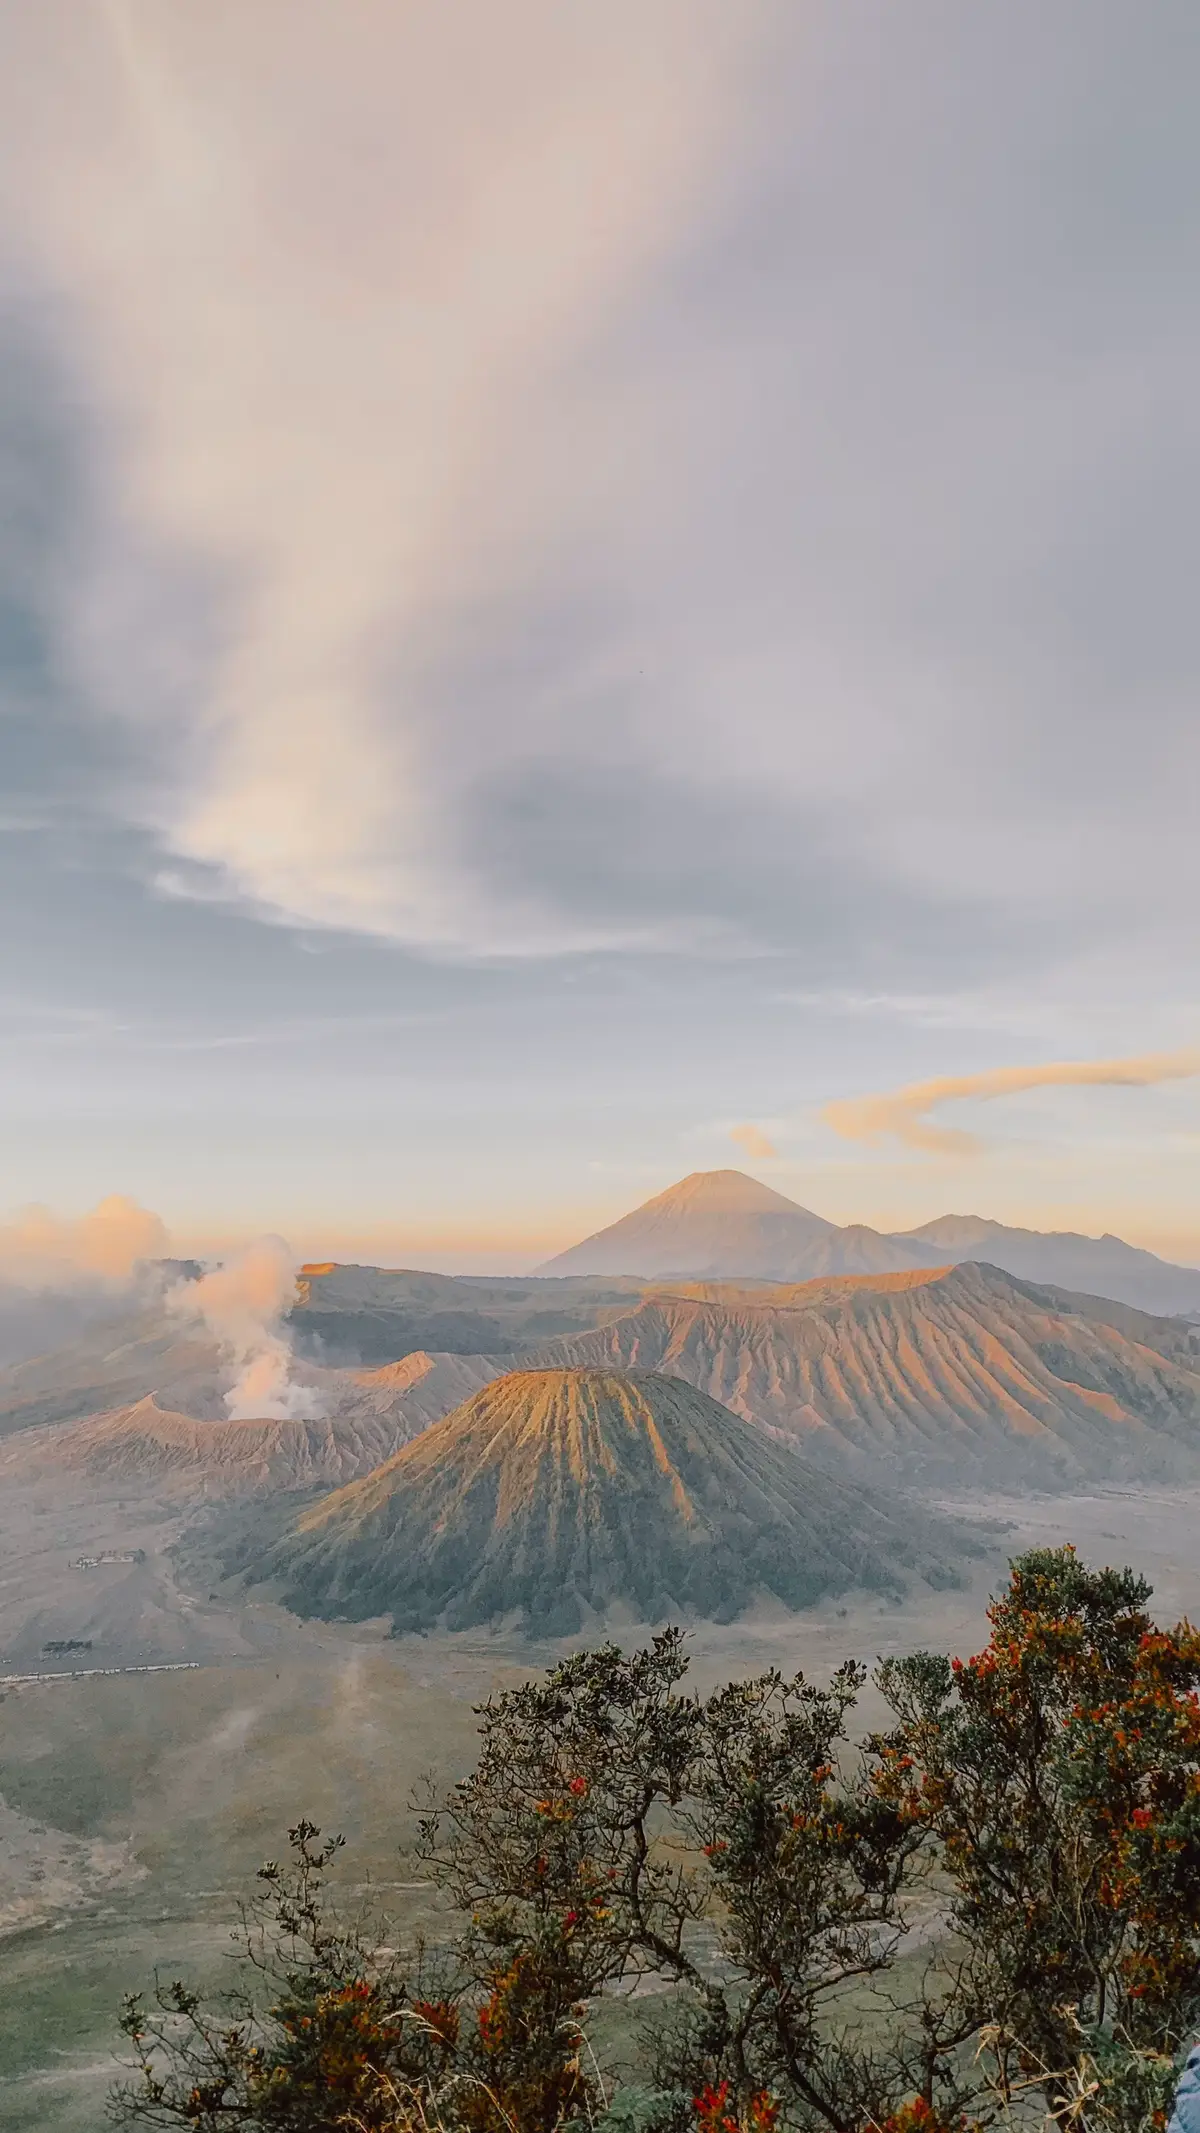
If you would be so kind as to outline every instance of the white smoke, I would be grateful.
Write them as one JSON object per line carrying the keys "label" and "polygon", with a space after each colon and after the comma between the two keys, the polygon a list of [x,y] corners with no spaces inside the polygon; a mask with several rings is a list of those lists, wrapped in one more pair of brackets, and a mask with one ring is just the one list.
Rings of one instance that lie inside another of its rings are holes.
{"label": "white smoke", "polygon": [[285,1320],[296,1295],[296,1260],[284,1238],[267,1234],[197,1281],[183,1281],[170,1291],[167,1304],[180,1316],[200,1320],[220,1344],[236,1373],[224,1399],[230,1419],[320,1419],[325,1407],[317,1390],[293,1380],[293,1351]]}

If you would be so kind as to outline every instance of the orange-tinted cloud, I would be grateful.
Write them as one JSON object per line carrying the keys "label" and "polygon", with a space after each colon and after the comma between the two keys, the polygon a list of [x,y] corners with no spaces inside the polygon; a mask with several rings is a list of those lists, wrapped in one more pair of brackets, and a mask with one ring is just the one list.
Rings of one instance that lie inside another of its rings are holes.
{"label": "orange-tinted cloud", "polygon": [[931,1123],[928,1114],[943,1103],[964,1100],[986,1101],[1040,1087],[1104,1085],[1137,1087],[1200,1076],[1200,1049],[1091,1062],[1052,1062],[1039,1066],[1002,1068],[972,1075],[939,1077],[884,1094],[826,1104],[821,1116],[845,1139],[874,1143],[890,1136],[909,1147],[936,1154],[975,1154],[983,1145],[975,1135]]}
{"label": "orange-tinted cloud", "polygon": [[160,1218],[124,1194],[110,1195],[82,1217],[64,1220],[38,1204],[21,1209],[9,1222],[0,1224],[0,1275],[32,1289],[79,1281],[120,1282],[127,1278],[139,1261],[163,1257],[170,1251],[170,1238]]}
{"label": "orange-tinted cloud", "polygon": [[736,1144],[750,1157],[760,1159],[772,1158],[778,1153],[770,1140],[759,1127],[752,1123],[747,1123],[732,1127],[729,1137]]}

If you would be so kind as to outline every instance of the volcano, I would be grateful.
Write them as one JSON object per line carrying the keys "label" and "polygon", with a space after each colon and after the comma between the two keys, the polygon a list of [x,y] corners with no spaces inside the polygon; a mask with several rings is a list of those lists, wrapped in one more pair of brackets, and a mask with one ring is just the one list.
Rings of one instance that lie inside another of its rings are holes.
{"label": "volcano", "polygon": [[512,1372],[485,1387],[371,1474],[291,1519],[264,1548],[261,1528],[229,1564],[275,1582],[285,1603],[302,1614],[357,1619],[391,1613],[394,1630],[466,1627],[515,1619],[543,1634],[571,1634],[614,1607],[634,1621],[704,1618],[728,1622],[764,1598],[794,1610],[857,1586],[898,1593],[912,1572],[934,1586],[959,1582],[954,1564],[977,1546],[945,1521],[826,1476],[703,1393],[676,1379],[598,1369]]}
{"label": "volcano", "polygon": [[735,1276],[775,1281],[804,1279],[825,1274],[881,1273],[938,1263],[937,1249],[916,1239],[898,1241],[858,1224],[842,1229],[739,1171],[695,1172],[617,1221],[539,1268],[542,1275],[632,1275],[644,1278],[681,1277],[717,1279]]}
{"label": "volcano", "polygon": [[1200,1268],[1176,1266],[1117,1238],[1030,1231],[971,1216],[946,1216],[904,1233],[885,1234],[860,1223],[839,1227],[741,1172],[725,1170],[691,1174],[616,1222],[549,1261],[538,1271],[544,1276],[668,1279],[800,1282],[823,1277],[879,1275],[965,1262],[990,1263],[1022,1280],[1126,1303],[1148,1313],[1200,1318]]}

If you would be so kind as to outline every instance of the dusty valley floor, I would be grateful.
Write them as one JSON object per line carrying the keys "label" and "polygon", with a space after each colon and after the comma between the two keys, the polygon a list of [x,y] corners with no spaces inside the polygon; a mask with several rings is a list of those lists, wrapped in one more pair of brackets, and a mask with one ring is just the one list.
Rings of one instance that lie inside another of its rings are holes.
{"label": "dusty valley floor", "polygon": [[[122,1993],[182,1970],[195,1979],[221,1980],[238,1894],[301,1813],[346,1834],[345,1880],[373,1884],[403,1931],[431,1916],[432,1896],[406,1849],[408,1795],[427,1771],[449,1780],[472,1761],[474,1701],[556,1656],[555,1646],[477,1635],[388,1639],[385,1625],[308,1625],[172,1559],[183,1522],[169,1504],[58,1480],[7,1490],[0,1508],[0,1755],[0,2125],[14,2133],[94,2133],[116,2068],[114,2018]],[[969,1591],[915,1594],[901,1605],[864,1597],[692,1633],[693,1666],[698,1686],[772,1664],[824,1676],[846,1655],[867,1661],[922,1644],[967,1651],[981,1641],[987,1594],[1019,1547],[1071,1539],[1089,1559],[1133,1563],[1153,1579],[1160,1615],[1200,1614],[1200,1492],[1166,1488],[1025,1499],[976,1497],[968,1508],[993,1526],[991,1552]],[[91,1648],[47,1658],[44,1646],[69,1640]],[[869,1690],[860,1711],[864,1730],[877,1716]],[[97,1563],[106,1552],[140,1559]]]}

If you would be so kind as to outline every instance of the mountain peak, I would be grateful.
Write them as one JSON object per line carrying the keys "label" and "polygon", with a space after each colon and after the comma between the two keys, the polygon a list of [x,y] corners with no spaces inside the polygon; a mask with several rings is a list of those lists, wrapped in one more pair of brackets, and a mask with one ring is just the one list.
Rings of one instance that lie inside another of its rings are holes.
{"label": "mountain peak", "polygon": [[271,1547],[252,1534],[243,1567],[282,1581],[285,1602],[300,1612],[359,1618],[390,1611],[395,1628],[470,1627],[519,1614],[541,1633],[575,1634],[592,1617],[616,1606],[648,1623],[679,1616],[731,1620],[766,1594],[792,1610],[856,1585],[894,1592],[913,1569],[936,1584],[947,1580],[961,1537],[949,1523],[827,1478],[702,1392],[677,1378],[585,1367],[521,1370],[495,1380],[362,1481],[334,1493],[294,1518]]}
{"label": "mountain peak", "polygon": [[791,1270],[797,1255],[833,1231],[833,1225],[736,1169],[692,1173],[615,1223],[545,1264],[538,1272],[627,1274],[645,1278],[718,1275],[729,1272],[770,1277]]}
{"label": "mountain peak", "polygon": [[742,1214],[767,1212],[808,1215],[798,1204],[746,1174],[732,1168],[691,1173],[642,1205],[636,1213],[673,1210],[682,1213],[733,1213]]}

